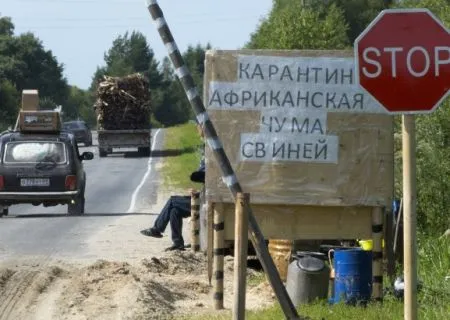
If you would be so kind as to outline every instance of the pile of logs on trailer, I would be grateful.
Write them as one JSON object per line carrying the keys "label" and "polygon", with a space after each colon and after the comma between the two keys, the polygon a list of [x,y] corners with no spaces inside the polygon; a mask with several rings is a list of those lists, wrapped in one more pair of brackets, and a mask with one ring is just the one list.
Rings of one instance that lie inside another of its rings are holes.
{"label": "pile of logs on trailer", "polygon": [[97,91],[97,99],[94,105],[94,108],[97,114],[98,125],[99,129],[111,130],[122,129],[145,129],[149,128],[151,111],[151,105],[149,83],[147,79],[142,75],[137,73],[122,78],[116,77],[104,76],[102,81],[98,84]]}
{"label": "pile of logs on trailer", "polygon": [[144,156],[150,156],[151,130],[151,125],[150,121],[151,113],[151,97],[149,83],[148,79],[141,74],[137,73],[122,77],[116,77],[104,76],[102,81],[98,83],[94,108],[97,115],[98,142],[99,156],[104,157],[113,152],[113,148],[137,148],[139,153]]}

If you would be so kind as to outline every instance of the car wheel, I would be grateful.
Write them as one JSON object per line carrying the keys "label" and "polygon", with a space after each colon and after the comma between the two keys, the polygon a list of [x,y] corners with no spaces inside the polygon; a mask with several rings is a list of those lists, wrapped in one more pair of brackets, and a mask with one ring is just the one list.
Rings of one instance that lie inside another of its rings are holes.
{"label": "car wheel", "polygon": [[84,194],[76,198],[74,204],[68,204],[68,214],[71,215],[80,215],[85,213],[85,201]]}
{"label": "car wheel", "polygon": [[10,208],[6,207],[4,208],[3,209],[1,215],[7,216],[9,213],[9,209]]}
{"label": "car wheel", "polygon": [[107,155],[107,151],[104,149],[99,148],[99,156],[102,157],[106,157]]}

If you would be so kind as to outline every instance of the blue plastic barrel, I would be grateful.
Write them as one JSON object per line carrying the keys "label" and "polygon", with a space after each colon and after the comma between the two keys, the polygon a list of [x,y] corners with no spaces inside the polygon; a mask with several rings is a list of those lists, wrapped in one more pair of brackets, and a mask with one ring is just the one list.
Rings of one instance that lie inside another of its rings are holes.
{"label": "blue plastic barrel", "polygon": [[333,263],[335,271],[334,286],[334,296],[332,302],[336,303],[343,301],[348,304],[364,303],[370,300],[372,289],[372,251],[365,251],[359,248],[354,249],[338,250],[334,251],[334,263]]}

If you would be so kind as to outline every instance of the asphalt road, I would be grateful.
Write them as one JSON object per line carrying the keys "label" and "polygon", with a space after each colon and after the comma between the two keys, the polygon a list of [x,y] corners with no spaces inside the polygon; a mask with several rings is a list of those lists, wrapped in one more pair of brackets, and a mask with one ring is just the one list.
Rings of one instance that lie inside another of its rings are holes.
{"label": "asphalt road", "polygon": [[[81,216],[67,216],[67,206],[46,207],[27,205],[18,205],[10,207],[9,215],[0,219],[0,257],[31,254],[35,255],[50,254],[62,250],[69,252],[73,250],[78,250],[84,236],[89,236],[123,216],[145,214],[145,206],[153,194],[156,198],[157,179],[157,173],[154,169],[159,159],[153,158],[138,157],[135,152],[112,154],[105,158],[99,158],[96,143],[96,136],[94,132],[94,144],[91,148],[80,145],[80,152],[87,151],[94,151],[94,159],[83,163],[87,175],[86,200],[85,214]],[[153,131],[152,150],[161,150],[163,131]]]}

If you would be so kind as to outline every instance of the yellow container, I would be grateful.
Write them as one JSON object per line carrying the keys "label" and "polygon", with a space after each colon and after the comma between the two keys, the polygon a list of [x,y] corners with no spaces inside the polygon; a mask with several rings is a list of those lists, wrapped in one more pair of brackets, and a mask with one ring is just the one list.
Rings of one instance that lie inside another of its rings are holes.
{"label": "yellow container", "polygon": [[269,242],[268,248],[271,256],[277,269],[279,274],[282,281],[286,281],[288,267],[290,263],[292,249],[293,247],[293,240],[282,240],[270,239]]}
{"label": "yellow container", "polygon": [[[373,242],[370,238],[369,240],[359,240],[358,243],[363,250],[367,251],[371,251],[373,248]],[[382,248],[384,248],[384,239],[382,239]]]}

